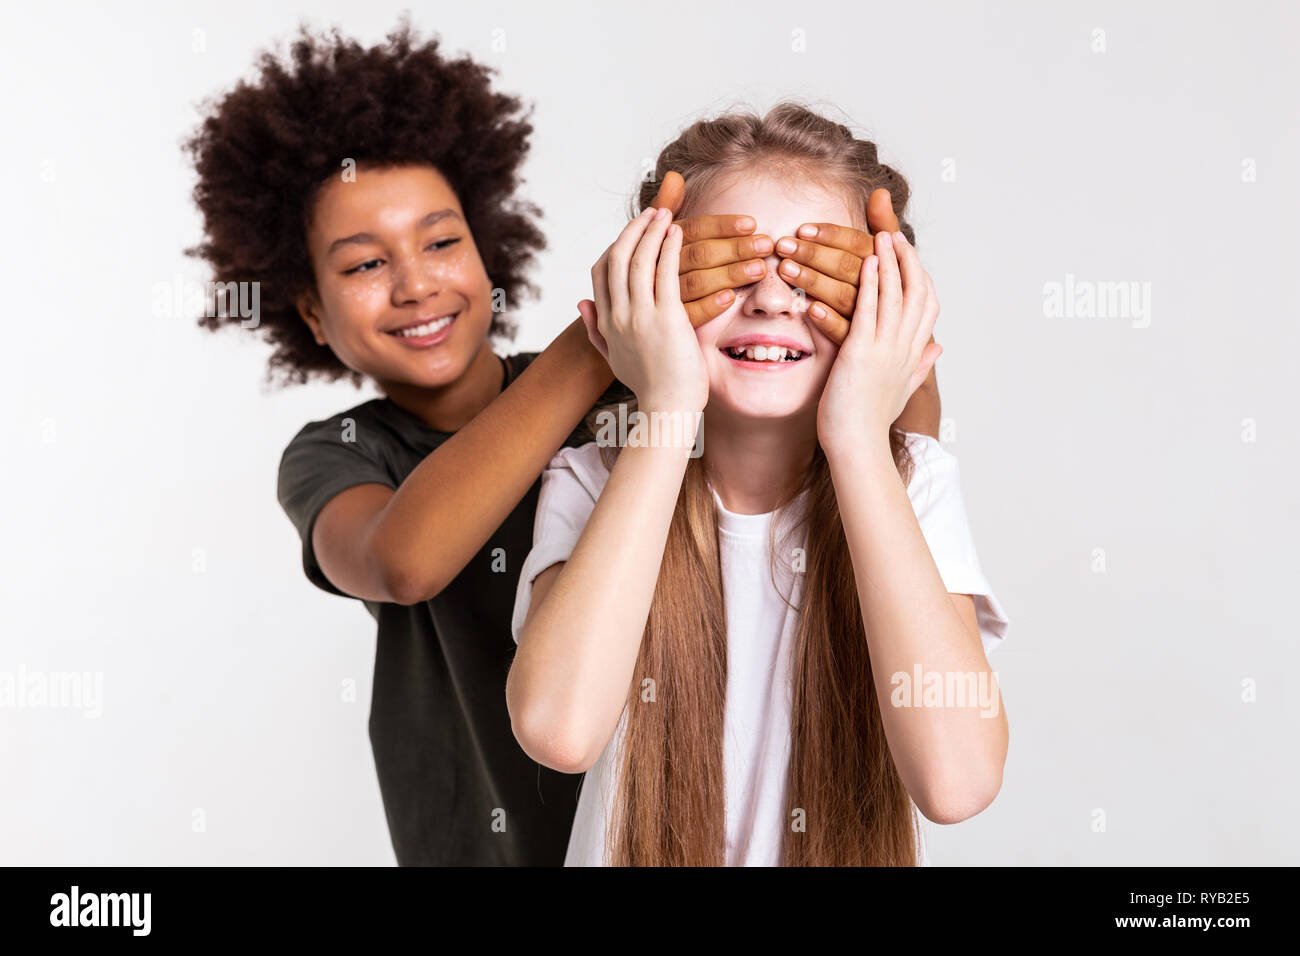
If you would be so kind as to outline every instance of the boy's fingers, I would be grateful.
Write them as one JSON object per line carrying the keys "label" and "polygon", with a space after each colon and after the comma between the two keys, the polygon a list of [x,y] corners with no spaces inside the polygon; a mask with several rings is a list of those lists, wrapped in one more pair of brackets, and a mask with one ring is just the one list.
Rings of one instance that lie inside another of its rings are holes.
{"label": "boy's fingers", "polygon": [[690,217],[677,221],[683,230],[683,245],[709,239],[722,239],[750,235],[758,224],[752,216],[733,214]]}
{"label": "boy's fingers", "polygon": [[[726,289],[732,289],[752,284],[760,280],[767,271],[766,263],[760,259],[753,259],[740,262],[734,262],[718,267],[687,272],[681,275],[681,292],[683,301],[690,301],[701,299]],[[756,264],[761,267],[761,271],[756,275],[746,272],[747,268]]]}
{"label": "boy's fingers", "polygon": [[809,307],[809,318],[818,330],[838,346],[843,343],[850,330],[850,322],[842,315],[822,302],[812,302]]}
{"label": "boy's fingers", "polygon": [[[874,252],[873,240],[870,234],[854,228],[833,223],[815,222],[802,224],[797,230],[798,236],[793,238],[797,245],[793,253],[778,249],[778,253],[815,267],[844,281],[854,281],[862,260]],[[839,269],[822,268],[812,257],[817,256],[820,262],[827,264],[837,255],[842,256],[845,266]]]}
{"label": "boy's fingers", "polygon": [[[775,244],[768,235],[757,235],[701,240],[684,245],[681,260],[681,272],[685,273],[753,259],[763,260],[774,252]],[[680,220],[678,226],[689,220]]]}
{"label": "boy's fingers", "polygon": [[693,327],[698,327],[717,317],[727,310],[735,300],[735,292],[730,289],[725,289],[715,294],[694,300],[684,300],[683,303],[689,319]]}
{"label": "boy's fingers", "polygon": [[868,230],[873,234],[881,232],[893,232],[902,230],[898,219],[893,210],[892,197],[887,188],[878,188],[870,194],[867,206],[867,222]]}
{"label": "boy's fingers", "polygon": [[[827,304],[841,314],[851,313],[857,298],[858,291],[857,286],[832,278],[817,271],[786,259],[779,266],[778,273],[782,280],[803,290],[810,298],[819,300]],[[862,260],[857,260],[860,271]]]}
{"label": "boy's fingers", "polygon": [[668,208],[674,217],[680,209],[685,196],[685,185],[684,178],[675,171],[670,171],[665,174],[655,198],[651,201],[650,206],[657,208]]}

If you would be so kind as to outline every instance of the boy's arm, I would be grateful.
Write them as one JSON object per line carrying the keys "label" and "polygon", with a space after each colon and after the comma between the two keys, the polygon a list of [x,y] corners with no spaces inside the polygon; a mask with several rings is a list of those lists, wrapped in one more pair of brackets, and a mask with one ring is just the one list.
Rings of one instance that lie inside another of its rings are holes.
{"label": "boy's arm", "polygon": [[[894,424],[903,431],[926,434],[938,440],[941,414],[941,407],[935,368],[932,367],[926,379],[910,397],[903,411]],[[935,342],[932,334],[929,342]]]}
{"label": "boy's arm", "polygon": [[[429,455],[395,490],[379,484],[361,484],[338,494],[323,507],[312,529],[312,545],[323,573],[340,590],[363,599],[409,605],[437,596],[460,572],[518,504],[575,427],[614,380],[608,364],[590,342],[581,318],[563,331],[498,397]],[[524,554],[506,558],[522,562]]]}

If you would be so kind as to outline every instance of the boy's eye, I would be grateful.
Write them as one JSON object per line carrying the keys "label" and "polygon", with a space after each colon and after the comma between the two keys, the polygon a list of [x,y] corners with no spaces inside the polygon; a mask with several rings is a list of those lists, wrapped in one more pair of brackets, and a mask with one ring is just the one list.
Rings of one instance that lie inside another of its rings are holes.
{"label": "boy's eye", "polygon": [[375,265],[381,262],[381,260],[373,259],[360,264],[357,266],[344,271],[345,275],[355,274],[367,271],[370,271],[368,267]]}
{"label": "boy's eye", "polygon": [[[362,263],[350,269],[344,270],[343,274],[346,275],[358,274],[370,271],[384,260],[373,259]],[[452,237],[445,239],[436,241],[430,244],[427,248],[435,250],[440,250],[460,242],[460,237]]]}

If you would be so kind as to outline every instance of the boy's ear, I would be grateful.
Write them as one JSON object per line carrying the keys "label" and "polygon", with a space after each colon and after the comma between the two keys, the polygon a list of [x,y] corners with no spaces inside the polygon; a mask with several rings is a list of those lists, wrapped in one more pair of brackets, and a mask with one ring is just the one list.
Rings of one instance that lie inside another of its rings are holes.
{"label": "boy's ear", "polygon": [[324,335],[320,316],[321,306],[314,292],[304,292],[297,297],[295,305],[300,316],[310,329],[317,344],[323,346],[329,345]]}

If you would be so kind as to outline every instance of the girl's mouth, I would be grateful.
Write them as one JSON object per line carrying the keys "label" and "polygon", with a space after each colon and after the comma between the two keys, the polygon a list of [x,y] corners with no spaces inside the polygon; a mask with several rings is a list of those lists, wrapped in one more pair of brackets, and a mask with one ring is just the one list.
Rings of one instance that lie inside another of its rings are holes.
{"label": "girl's mouth", "polygon": [[386,330],[386,334],[390,335],[408,347],[419,348],[426,348],[439,344],[449,336],[455,319],[459,316],[458,312],[452,314],[411,324],[397,329]]}
{"label": "girl's mouth", "polygon": [[794,364],[805,359],[810,353],[776,345],[751,345],[723,348],[719,350],[738,365],[751,368],[777,368]]}

